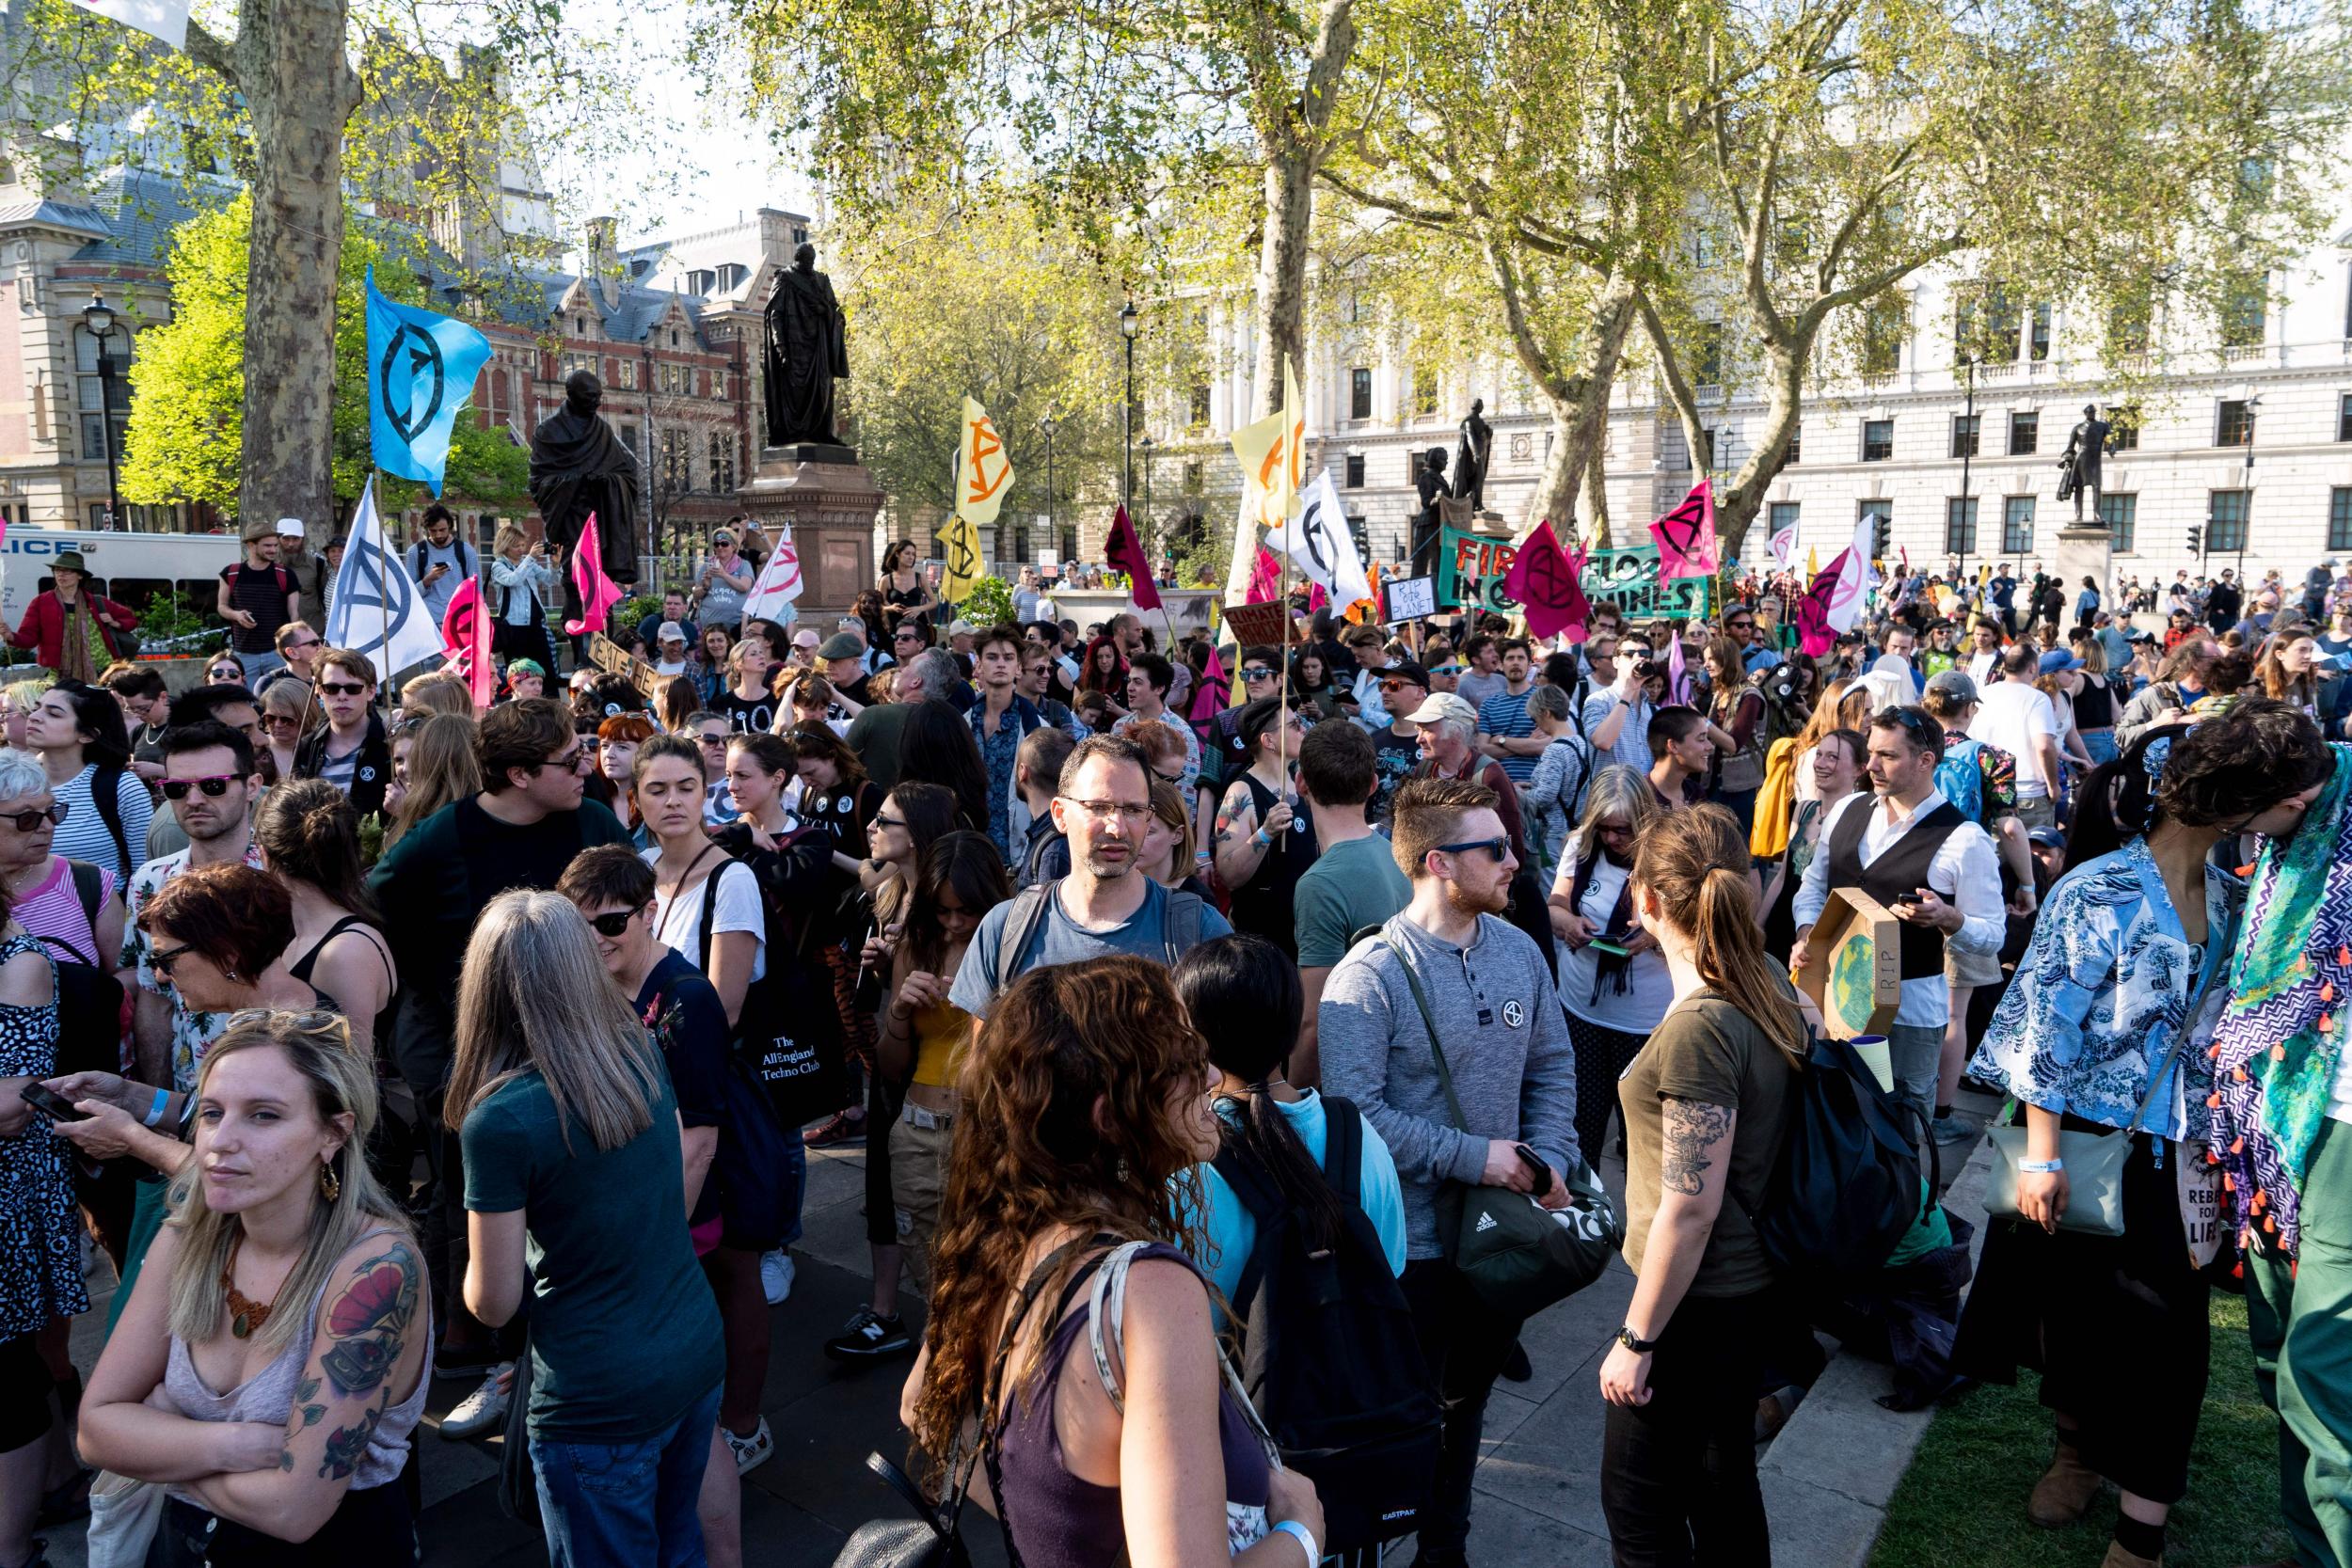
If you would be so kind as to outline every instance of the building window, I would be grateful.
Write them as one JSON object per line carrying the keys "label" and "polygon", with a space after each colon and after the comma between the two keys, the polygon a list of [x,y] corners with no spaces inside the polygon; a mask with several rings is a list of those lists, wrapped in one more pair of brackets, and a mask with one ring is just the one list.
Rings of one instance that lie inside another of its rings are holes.
{"label": "building window", "polygon": [[1886,461],[1891,459],[1893,443],[1893,419],[1865,420],[1862,427],[1862,462]]}
{"label": "building window", "polygon": [[2111,451],[2117,452],[2138,450],[2140,437],[2141,411],[2137,404],[2115,405],[2107,411],[2110,427],[2108,445]]}
{"label": "building window", "polygon": [[1979,497],[1948,498],[1945,543],[1945,552],[1949,555],[1968,555],[1976,552]]}
{"label": "building window", "polygon": [[620,389],[634,389],[637,386],[637,364],[635,360],[625,357],[616,362],[616,385]]}
{"label": "building window", "polygon": [[2110,307],[2107,317],[2106,352],[2110,358],[2127,357],[2148,353],[2152,339],[2153,306],[2147,298],[2118,302]]}
{"label": "building window", "polygon": [[1211,388],[1207,383],[1196,383],[1189,389],[1189,424],[1194,431],[1206,430],[1211,420]]}
{"label": "building window", "polygon": [[2112,549],[2119,554],[2135,552],[2137,499],[2136,494],[2122,493],[2103,495],[2100,501],[2100,515],[2110,532]]}
{"label": "building window", "polygon": [[1873,545],[1883,525],[1891,531],[1892,506],[1891,498],[1872,498],[1860,500],[1857,506],[1857,533],[1863,524],[1867,526]]}
{"label": "building window", "polygon": [[1864,375],[1892,374],[1898,372],[1903,328],[1903,310],[1899,301],[1889,298],[1872,304],[1866,312],[1863,327],[1861,371]]}
{"label": "building window", "polygon": [[1973,457],[1979,454],[1981,415],[1953,416],[1950,448],[1950,456],[1955,458]]}
{"label": "building window", "polygon": [[2208,528],[2205,544],[2208,554],[2241,551],[2246,547],[2250,492],[2244,489],[2209,491]]}
{"label": "building window", "polygon": [[2039,414],[2035,413],[2011,413],[2010,420],[2010,432],[2008,451],[2010,455],[2034,454],[2038,449]]}
{"label": "building window", "polygon": [[2221,340],[2224,347],[2247,347],[2259,345],[2264,340],[2266,322],[2266,274],[2259,273],[2240,275],[2229,284],[2222,301],[2220,320]]}
{"label": "building window", "polygon": [[1963,287],[1955,296],[1954,346],[1956,360],[1998,364],[2012,364],[2018,356],[2024,312],[2000,284],[1978,284]]}
{"label": "building window", "polygon": [[2337,441],[2352,441],[2352,393],[2340,394]]}
{"label": "building window", "polygon": [[2328,548],[2332,551],[2352,551],[2352,487],[2338,486],[2331,489],[2328,519]]}
{"label": "building window", "polygon": [[1435,416],[1438,411],[1438,376],[1434,370],[1425,371],[1416,370],[1412,375],[1414,414],[1419,417]]}
{"label": "building window", "polygon": [[2011,496],[2004,499],[2002,550],[2004,554],[2026,554],[2033,550],[2035,498],[2031,496]]}
{"label": "building window", "polygon": [[1362,488],[1366,481],[1366,457],[1359,453],[1348,453],[1344,460],[1344,478],[1345,487],[1353,489]]}
{"label": "building window", "polygon": [[2219,446],[2244,446],[2252,444],[2254,430],[2254,412],[2251,401],[2223,400],[2218,404],[2215,445]]}
{"label": "building window", "polygon": [[1798,526],[1800,515],[1800,503],[1792,501],[1771,502],[1769,516],[1771,535],[1775,535]]}
{"label": "building window", "polygon": [[1791,432],[1786,458],[1786,466],[1795,466],[1801,461],[1802,440],[1802,429],[1801,425]]}
{"label": "building window", "polygon": [[639,445],[639,437],[638,427],[633,424],[623,424],[619,426],[618,432],[622,444],[634,455],[642,455],[642,450]]}
{"label": "building window", "polygon": [[1369,368],[1358,367],[1350,370],[1350,419],[1370,420],[1373,412],[1373,372]]}
{"label": "building window", "polygon": [[1700,324],[1697,356],[1695,356],[1696,380],[1701,387],[1721,387],[1724,381],[1725,366],[1724,325],[1719,321]]}
{"label": "building window", "polygon": [[2030,322],[2029,356],[2035,362],[2044,361],[2050,356],[2052,311],[2050,304],[2042,303],[2033,307]]}
{"label": "building window", "polygon": [[1183,464],[1181,483],[1184,495],[1198,495],[1201,493],[1204,483],[1204,464],[1196,460]]}
{"label": "building window", "polygon": [[736,486],[736,458],[734,439],[730,431],[712,431],[709,436],[709,459],[713,491],[731,494]]}

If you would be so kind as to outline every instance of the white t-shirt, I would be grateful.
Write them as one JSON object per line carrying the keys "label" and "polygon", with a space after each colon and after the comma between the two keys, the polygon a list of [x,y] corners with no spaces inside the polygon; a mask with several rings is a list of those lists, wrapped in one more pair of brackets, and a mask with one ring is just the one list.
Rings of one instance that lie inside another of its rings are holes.
{"label": "white t-shirt", "polygon": [[2045,736],[2055,743],[2059,732],[2055,710],[2048,696],[2026,683],[2002,679],[1981,689],[1979,709],[1969,725],[1968,735],[2010,752],[2016,759],[2018,794],[2021,798],[2043,798],[2051,794],[2051,782],[2044,776],[2039,743]]}
{"label": "white t-shirt", "polygon": [[[1589,945],[1572,949],[1561,943],[1558,980],[1560,999],[1572,1016],[1604,1028],[1644,1036],[1653,1031],[1673,1004],[1673,981],[1663,957],[1655,947],[1631,957],[1622,968],[1626,990],[1619,990],[1617,975],[1600,976],[1600,954]],[[1606,930],[1629,874],[1629,867],[1613,866],[1605,854],[1598,858],[1577,910],[1597,932]],[[1581,852],[1578,834],[1571,832],[1564,845],[1554,891],[1564,895],[1573,890],[1577,860]]]}
{"label": "white t-shirt", "polygon": [[[764,912],[755,877],[749,866],[728,858],[721,861],[711,875],[720,879],[713,911],[713,935],[748,931],[758,937],[751,979],[755,982],[765,976]],[[657,940],[694,964],[701,960],[702,911],[707,886],[699,879],[688,887],[685,897],[674,901],[657,894],[655,911]],[[660,851],[656,847],[640,852],[649,865],[658,862]]]}

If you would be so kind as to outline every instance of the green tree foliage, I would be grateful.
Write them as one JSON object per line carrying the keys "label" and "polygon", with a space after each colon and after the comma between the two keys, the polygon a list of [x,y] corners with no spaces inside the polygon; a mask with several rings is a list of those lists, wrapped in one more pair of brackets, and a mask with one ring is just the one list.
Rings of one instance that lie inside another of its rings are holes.
{"label": "green tree foliage", "polygon": [[[203,501],[234,517],[239,515],[244,444],[246,295],[252,200],[241,195],[177,230],[166,264],[175,305],[171,321],[144,331],[131,374],[134,397],[120,471],[123,497],[137,504]],[[355,222],[342,249],[337,300],[333,408],[335,496],[339,516],[356,502],[370,469],[363,281],[370,263],[383,261],[383,249]],[[462,410],[453,432],[446,492],[490,506],[527,503],[528,456],[501,430],[484,430]],[[377,276],[383,293],[405,303],[423,304],[422,291],[406,268],[390,264]],[[384,510],[398,510],[424,492],[419,483],[385,479],[378,493]]]}

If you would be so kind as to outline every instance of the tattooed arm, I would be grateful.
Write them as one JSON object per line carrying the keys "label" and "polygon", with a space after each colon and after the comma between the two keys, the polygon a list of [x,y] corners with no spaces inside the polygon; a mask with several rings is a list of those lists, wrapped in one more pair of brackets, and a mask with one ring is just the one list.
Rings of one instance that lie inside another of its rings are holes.
{"label": "tattooed arm", "polygon": [[1267,852],[1256,837],[1259,822],[1253,795],[1246,779],[1236,778],[1227,790],[1217,809],[1213,845],[1214,862],[1219,884],[1229,890],[1246,885],[1256,872]]}
{"label": "tattooed arm", "polygon": [[[1636,1288],[1624,1323],[1641,1339],[1653,1340],[1662,1334],[1694,1276],[1724,1197],[1737,1110],[1703,1101],[1664,1098],[1659,1203],[1649,1229]],[[1633,1353],[1620,1342],[1613,1345],[1599,1374],[1604,1399],[1621,1405],[1646,1404],[1649,1354]]]}
{"label": "tattooed arm", "polygon": [[209,1511],[279,1539],[300,1543],[316,1533],[338,1509],[373,1435],[389,1409],[413,1392],[423,1372],[427,1338],[425,1269],[415,1246],[403,1236],[375,1236],[354,1246],[331,1270],[310,1352],[295,1389],[277,1465],[261,1471],[208,1476],[185,1488]]}

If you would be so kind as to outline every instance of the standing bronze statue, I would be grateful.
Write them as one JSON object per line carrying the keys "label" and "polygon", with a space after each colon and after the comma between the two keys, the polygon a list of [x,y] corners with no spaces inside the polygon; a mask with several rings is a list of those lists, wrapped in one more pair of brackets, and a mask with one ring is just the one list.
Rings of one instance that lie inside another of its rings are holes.
{"label": "standing bronze statue", "polygon": [[2103,494],[2102,460],[2106,451],[2111,423],[2099,419],[2096,404],[2085,405],[2082,420],[2073,430],[2058,464],[2062,472],[2057,499],[2074,501],[2074,521],[2079,525],[2084,519],[2084,492],[2090,492],[2093,517],[2097,516]]}
{"label": "standing bronze statue", "polygon": [[1423,455],[1422,467],[1415,476],[1416,490],[1422,509],[1411,518],[1411,575],[1419,577],[1435,573],[1441,532],[1440,499],[1449,494],[1445,472],[1447,454],[1442,447],[1431,447]]}
{"label": "standing bronze statue", "polygon": [[815,247],[804,243],[795,249],[793,268],[779,272],[765,309],[763,353],[766,442],[770,447],[800,444],[843,446],[835,433],[834,383],[850,375],[846,351],[846,322],[827,275],[814,269]]}
{"label": "standing bronze statue", "polygon": [[1483,399],[1474,399],[1470,413],[1459,424],[1460,437],[1456,450],[1452,493],[1454,498],[1469,498],[1473,512],[1484,511],[1483,487],[1490,463],[1492,428],[1483,418]]}
{"label": "standing bronze statue", "polygon": [[[618,583],[634,583],[638,577],[640,469],[635,456],[598,412],[602,388],[596,373],[580,369],[565,378],[565,406],[540,421],[532,434],[529,486],[548,541],[570,558],[590,515],[596,515],[604,573]],[[577,617],[580,608],[564,569],[568,612]]]}

